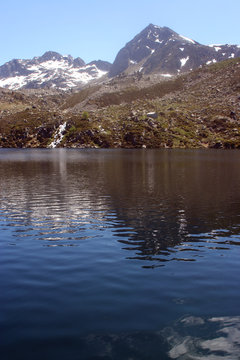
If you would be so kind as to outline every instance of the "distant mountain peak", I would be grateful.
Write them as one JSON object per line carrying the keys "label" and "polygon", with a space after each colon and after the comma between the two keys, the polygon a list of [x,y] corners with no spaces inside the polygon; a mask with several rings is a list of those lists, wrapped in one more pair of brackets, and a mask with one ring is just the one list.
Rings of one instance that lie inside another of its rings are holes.
{"label": "distant mountain peak", "polygon": [[100,60],[87,64],[79,57],[74,59],[71,55],[64,56],[55,51],[47,51],[41,56],[36,57],[27,60],[15,59],[1,66],[0,67],[0,87],[5,87],[14,90],[22,88],[45,88],[43,87],[58,88],[64,90],[85,85],[91,81],[100,78],[107,73],[111,64]]}
{"label": "distant mountain peak", "polygon": [[52,51],[48,51],[46,52],[41,56],[37,58],[40,60],[38,61],[58,60],[60,60],[64,57],[62,55],[57,52]]}
{"label": "distant mountain peak", "polygon": [[152,24],[150,24],[145,28],[130,41],[119,51],[116,57],[109,73],[110,78],[116,76],[124,72],[128,74],[139,72],[147,74],[154,72],[160,73],[164,76],[174,75],[194,69],[202,65],[206,65],[215,62],[225,60],[232,57],[240,56],[240,48],[233,45],[224,45],[220,47],[211,47],[203,45],[183,35],[177,33],[168,27],[164,26],[162,27]]}

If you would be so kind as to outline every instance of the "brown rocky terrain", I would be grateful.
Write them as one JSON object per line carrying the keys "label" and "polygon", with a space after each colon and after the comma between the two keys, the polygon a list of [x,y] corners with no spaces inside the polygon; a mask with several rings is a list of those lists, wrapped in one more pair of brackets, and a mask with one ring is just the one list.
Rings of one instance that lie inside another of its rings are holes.
{"label": "brown rocky terrain", "polygon": [[162,147],[177,148],[197,148],[201,147],[228,148],[240,148],[240,58],[223,61],[167,80],[157,74],[143,75],[137,73],[130,75],[120,75],[101,84],[96,84],[77,92],[63,92],[47,90],[37,90],[11,91],[4,89],[0,89],[0,147],[47,147],[51,146],[64,147],[100,147],[157,148]]}

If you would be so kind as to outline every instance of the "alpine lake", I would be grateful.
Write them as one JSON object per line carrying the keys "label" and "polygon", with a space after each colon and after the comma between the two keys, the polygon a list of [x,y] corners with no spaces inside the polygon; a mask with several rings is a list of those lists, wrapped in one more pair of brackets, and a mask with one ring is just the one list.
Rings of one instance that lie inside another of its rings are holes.
{"label": "alpine lake", "polygon": [[0,149],[0,360],[128,360],[195,359],[199,360],[240,359],[240,152],[236,150],[161,150],[141,149],[137,150],[117,149]]}

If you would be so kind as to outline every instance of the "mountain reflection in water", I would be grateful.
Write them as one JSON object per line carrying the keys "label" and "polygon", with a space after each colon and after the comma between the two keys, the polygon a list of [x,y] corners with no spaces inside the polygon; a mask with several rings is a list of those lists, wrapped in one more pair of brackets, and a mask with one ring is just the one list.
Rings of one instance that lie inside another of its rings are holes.
{"label": "mountain reflection in water", "polygon": [[114,235],[120,243],[124,244],[124,249],[130,252],[125,254],[129,259],[154,260],[155,264],[171,260],[195,261],[204,248],[227,250],[229,245],[239,245],[240,223],[239,219],[240,197],[240,160],[237,152],[221,152],[221,156],[212,150],[207,153],[203,151],[126,151],[69,151],[60,149],[49,151],[25,151],[13,153],[5,151],[2,156],[1,179],[1,209],[6,212],[16,226],[25,226],[24,236],[26,236],[26,226],[30,227],[29,232],[37,230],[38,239],[47,240],[49,245],[77,245],[77,240],[95,237],[91,229],[111,228]]}
{"label": "mountain reflection in water", "polygon": [[228,249],[228,244],[239,245],[240,222],[239,217],[240,200],[239,185],[240,173],[238,153],[228,158],[228,152],[214,158],[214,152],[207,154],[200,151],[186,153],[180,151],[168,152],[143,151],[140,157],[137,153],[126,160],[125,156],[121,161],[114,162],[111,168],[104,169],[107,175],[107,187],[110,191],[113,207],[117,214],[117,218],[122,220],[127,227],[134,230],[129,233],[118,228],[115,231],[116,236],[121,238],[121,242],[126,245],[125,249],[134,251],[136,255],[129,258],[136,259],[156,260],[163,262],[169,259],[181,260],[181,257],[174,258],[175,253],[188,251],[195,252],[196,256],[182,258],[182,260],[195,260],[207,239],[209,248],[215,248]]}

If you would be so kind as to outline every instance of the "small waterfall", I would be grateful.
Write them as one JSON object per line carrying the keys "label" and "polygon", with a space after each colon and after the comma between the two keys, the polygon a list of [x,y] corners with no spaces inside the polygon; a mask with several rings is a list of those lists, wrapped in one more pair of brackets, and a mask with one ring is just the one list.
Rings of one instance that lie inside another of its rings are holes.
{"label": "small waterfall", "polygon": [[62,140],[64,135],[63,134],[64,130],[65,132],[66,126],[66,122],[64,122],[64,123],[60,125],[58,129],[56,131],[54,135],[54,139],[48,146],[48,148],[56,148],[57,145],[60,144]]}

